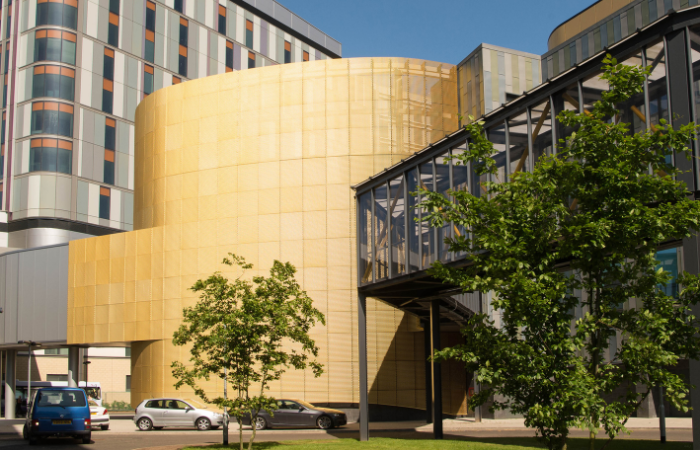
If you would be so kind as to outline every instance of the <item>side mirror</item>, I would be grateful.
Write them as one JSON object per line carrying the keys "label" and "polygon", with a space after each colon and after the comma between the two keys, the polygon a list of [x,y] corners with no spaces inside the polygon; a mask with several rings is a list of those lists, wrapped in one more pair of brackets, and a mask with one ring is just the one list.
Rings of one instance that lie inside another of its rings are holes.
{"label": "side mirror", "polygon": [[186,407],[185,410],[186,412],[193,411],[194,409],[190,407]]}
{"label": "side mirror", "polygon": [[299,409],[299,412],[303,412],[305,409],[302,405]]}

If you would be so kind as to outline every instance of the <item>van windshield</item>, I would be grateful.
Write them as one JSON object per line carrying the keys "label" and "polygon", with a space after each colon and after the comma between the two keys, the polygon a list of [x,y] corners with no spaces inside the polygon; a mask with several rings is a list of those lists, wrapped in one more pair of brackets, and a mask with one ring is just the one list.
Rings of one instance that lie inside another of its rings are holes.
{"label": "van windshield", "polygon": [[36,405],[40,407],[86,407],[86,402],[85,395],[79,391],[53,390],[40,390],[36,397]]}

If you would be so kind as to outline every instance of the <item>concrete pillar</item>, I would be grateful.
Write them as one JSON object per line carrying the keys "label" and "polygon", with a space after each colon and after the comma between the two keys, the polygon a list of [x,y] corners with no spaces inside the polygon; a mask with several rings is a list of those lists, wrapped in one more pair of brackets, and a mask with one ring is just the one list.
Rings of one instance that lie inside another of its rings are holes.
{"label": "concrete pillar", "polygon": [[366,311],[366,296],[358,292],[358,324],[360,380],[359,411],[360,441],[368,441],[369,437],[369,416],[368,393],[368,372],[367,349],[367,334]]}
{"label": "concrete pillar", "polygon": [[80,380],[80,368],[81,362],[80,353],[80,348],[76,346],[69,347],[68,360],[68,387],[77,387]]}
{"label": "concrete pillar", "polygon": [[15,419],[16,415],[15,408],[16,371],[15,363],[16,363],[17,350],[7,350],[6,353],[5,387],[5,398],[4,413],[6,419]]}
{"label": "concrete pillar", "polygon": [[[433,421],[434,439],[443,439],[443,422],[442,407],[441,364],[437,362],[432,362],[433,396]],[[430,308],[431,330],[431,353],[437,349],[441,349],[440,334],[440,307],[438,301],[433,301]]]}

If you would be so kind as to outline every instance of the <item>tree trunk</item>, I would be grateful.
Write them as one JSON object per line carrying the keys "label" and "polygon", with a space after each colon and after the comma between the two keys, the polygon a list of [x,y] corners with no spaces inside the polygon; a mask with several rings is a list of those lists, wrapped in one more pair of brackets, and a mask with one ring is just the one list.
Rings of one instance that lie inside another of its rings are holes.
{"label": "tree trunk", "polygon": [[590,431],[589,438],[589,450],[595,450],[595,443],[596,435],[594,431]]}
{"label": "tree trunk", "polygon": [[[237,417],[237,422],[239,426],[239,444],[240,450],[244,450],[243,445],[243,436],[242,423],[242,419]],[[224,420],[228,419],[225,416]]]}

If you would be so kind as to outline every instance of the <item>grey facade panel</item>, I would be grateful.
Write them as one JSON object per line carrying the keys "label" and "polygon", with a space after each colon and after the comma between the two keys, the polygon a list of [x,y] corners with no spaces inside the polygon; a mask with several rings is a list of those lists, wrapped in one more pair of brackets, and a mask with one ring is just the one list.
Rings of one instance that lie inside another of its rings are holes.
{"label": "grey facade panel", "polygon": [[268,16],[273,16],[274,12],[274,8],[275,6],[273,1],[271,0],[256,0],[255,3],[255,7],[266,14],[270,15]]}
{"label": "grey facade panel", "polygon": [[83,142],[82,155],[82,168],[80,176],[84,178],[93,179],[93,144],[85,142]]}
{"label": "grey facade panel", "polygon": [[288,10],[278,4],[274,4],[274,15],[273,17],[281,23],[289,27],[292,27],[292,13]]}
{"label": "grey facade panel", "polygon": [[87,219],[88,212],[89,192],[89,187],[88,183],[82,181],[78,181],[77,204],[77,211],[79,215],[84,215],[86,221]]}
{"label": "grey facade panel", "polygon": [[13,343],[18,341],[17,336],[18,287],[19,265],[19,254],[12,254],[5,256],[0,256],[5,262],[5,292],[4,307],[2,316],[4,324],[3,343]]}

